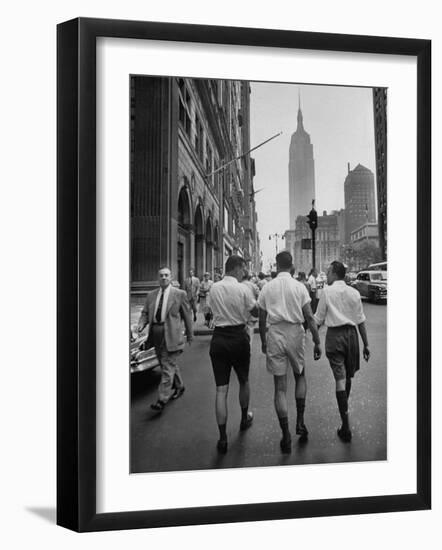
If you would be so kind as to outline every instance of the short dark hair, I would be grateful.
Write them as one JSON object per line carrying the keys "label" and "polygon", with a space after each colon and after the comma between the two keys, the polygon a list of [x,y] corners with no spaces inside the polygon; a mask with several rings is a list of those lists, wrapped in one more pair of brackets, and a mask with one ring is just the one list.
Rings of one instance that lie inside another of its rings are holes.
{"label": "short dark hair", "polygon": [[292,267],[293,263],[293,259],[291,254],[287,251],[282,251],[276,255],[276,263],[278,268],[285,269],[289,269]]}
{"label": "short dark hair", "polygon": [[345,279],[346,269],[344,265],[344,264],[338,261],[332,261],[330,265],[332,269],[332,272],[336,274],[339,279]]}
{"label": "short dark hair", "polygon": [[233,271],[238,267],[243,267],[245,264],[245,260],[240,256],[236,255],[233,255],[229,256],[225,264],[225,272],[228,273]]}
{"label": "short dark hair", "polygon": [[259,271],[258,278],[262,280],[263,279],[265,278],[265,274],[261,271],[260,273]]}

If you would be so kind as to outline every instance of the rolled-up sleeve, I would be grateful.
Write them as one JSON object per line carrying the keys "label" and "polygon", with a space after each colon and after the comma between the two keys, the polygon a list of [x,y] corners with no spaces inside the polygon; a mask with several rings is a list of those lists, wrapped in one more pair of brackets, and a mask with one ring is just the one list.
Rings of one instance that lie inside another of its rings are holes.
{"label": "rolled-up sleeve", "polygon": [[324,323],[327,312],[326,293],[324,292],[323,291],[320,297],[316,312],[314,316],[315,321],[319,326],[323,324]]}

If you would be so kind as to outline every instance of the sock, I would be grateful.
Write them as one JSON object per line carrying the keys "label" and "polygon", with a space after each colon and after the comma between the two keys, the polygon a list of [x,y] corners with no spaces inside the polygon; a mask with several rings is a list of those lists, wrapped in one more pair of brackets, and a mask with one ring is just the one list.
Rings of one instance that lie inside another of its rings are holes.
{"label": "sock", "polygon": [[281,429],[282,429],[283,437],[285,438],[289,438],[290,436],[288,421],[288,417],[279,417],[279,421]]}
{"label": "sock", "polygon": [[223,425],[218,425],[220,436],[220,440],[227,440],[226,429],[226,424],[221,424]]}
{"label": "sock", "polygon": [[346,384],[345,389],[347,395],[347,399],[349,398],[351,390],[352,382],[351,378],[347,378],[346,380]]}
{"label": "sock", "polygon": [[337,391],[336,396],[337,402],[342,421],[342,428],[345,430],[349,430],[348,413],[348,403],[346,391]]}
{"label": "sock", "polygon": [[248,405],[247,407],[241,408],[241,412],[242,416],[241,420],[244,422],[247,420],[248,409]]}
{"label": "sock", "polygon": [[301,426],[304,422],[305,399],[306,398],[296,398],[297,419],[297,424]]}

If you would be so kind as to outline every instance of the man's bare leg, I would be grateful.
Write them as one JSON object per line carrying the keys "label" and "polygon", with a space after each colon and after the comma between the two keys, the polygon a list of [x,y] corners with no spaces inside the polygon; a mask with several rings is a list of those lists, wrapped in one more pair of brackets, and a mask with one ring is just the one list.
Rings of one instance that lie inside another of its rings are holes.
{"label": "man's bare leg", "polygon": [[287,404],[287,378],[286,374],[281,376],[274,376],[274,390],[275,388],[274,399],[275,409],[277,414],[282,432],[282,439],[280,443],[281,449],[283,453],[291,453],[291,435],[289,430]]}
{"label": "man's bare leg", "polygon": [[227,436],[226,432],[227,416],[227,398],[229,386],[228,384],[226,385],[216,387],[216,393],[215,406],[216,418],[219,430],[220,438],[217,444],[217,448],[219,452],[223,454],[227,452]]}

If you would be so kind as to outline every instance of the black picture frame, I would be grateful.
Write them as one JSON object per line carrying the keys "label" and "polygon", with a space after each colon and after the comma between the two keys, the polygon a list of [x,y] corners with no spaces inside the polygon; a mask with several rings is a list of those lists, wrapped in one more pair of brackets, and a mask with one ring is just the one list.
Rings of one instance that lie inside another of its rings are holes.
{"label": "black picture frame", "polygon": [[[58,220],[57,307],[58,323],[57,346],[57,524],[79,532],[186,525],[401,511],[422,510],[431,508],[431,182],[431,40],[348,35],[150,22],[79,18],[57,25],[57,57],[57,140]],[[96,253],[96,206],[96,41],[97,37],[110,37],[301,49],[414,56],[417,60],[417,277],[419,283],[417,289],[417,452],[416,493],[354,498],[250,504],[108,513],[96,513]]]}

